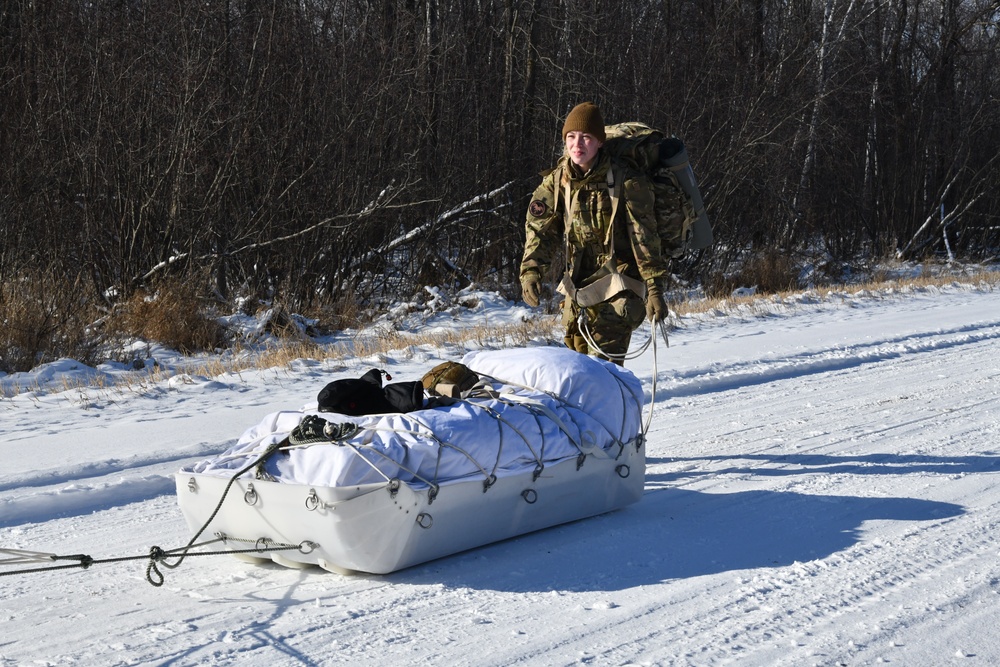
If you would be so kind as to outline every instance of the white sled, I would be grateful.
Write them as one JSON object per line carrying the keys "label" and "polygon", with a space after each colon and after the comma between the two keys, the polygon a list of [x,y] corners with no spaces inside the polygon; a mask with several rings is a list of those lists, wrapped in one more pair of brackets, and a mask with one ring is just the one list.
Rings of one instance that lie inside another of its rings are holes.
{"label": "white sled", "polygon": [[[324,443],[289,451],[270,461],[259,479],[250,470],[235,480],[220,506],[219,502],[235,472],[244,469],[313,410],[277,413],[247,432],[229,452],[176,473],[178,502],[192,531],[203,529],[203,536],[221,535],[241,541],[230,544],[233,550],[274,543],[299,547],[238,555],[249,560],[270,560],[289,567],[317,565],[329,571],[383,574],[504,539],[622,508],[640,499],[644,488],[645,456],[640,430],[642,397],[640,383],[626,370],[567,350],[537,349],[470,354],[462,361],[503,392],[497,399],[474,399],[448,409],[435,408],[406,414],[351,418],[364,430],[346,443]],[[343,421],[343,416],[323,413],[325,419]]]}

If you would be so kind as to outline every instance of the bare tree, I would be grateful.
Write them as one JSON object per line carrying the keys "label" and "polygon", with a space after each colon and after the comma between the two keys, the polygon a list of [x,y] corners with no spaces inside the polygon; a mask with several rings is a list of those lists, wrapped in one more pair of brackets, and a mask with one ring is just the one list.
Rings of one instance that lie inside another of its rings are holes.
{"label": "bare tree", "polygon": [[610,121],[642,120],[685,139],[716,229],[716,247],[675,265],[686,278],[731,270],[768,248],[833,264],[891,256],[990,256],[998,247],[1000,110],[994,59],[1000,48],[1000,10],[994,0],[674,0],[608,3],[591,0],[480,0],[471,4],[433,0],[352,0],[99,3],[59,3],[10,0],[0,8],[0,149],[7,158],[0,175],[0,281],[42,254],[90,298],[108,305],[164,274],[208,277],[205,286],[225,301],[239,295],[307,307],[353,299],[372,304],[418,291],[424,281],[483,282],[502,289],[515,286],[527,196],[560,151],[559,126],[567,110],[585,98],[599,103]]}

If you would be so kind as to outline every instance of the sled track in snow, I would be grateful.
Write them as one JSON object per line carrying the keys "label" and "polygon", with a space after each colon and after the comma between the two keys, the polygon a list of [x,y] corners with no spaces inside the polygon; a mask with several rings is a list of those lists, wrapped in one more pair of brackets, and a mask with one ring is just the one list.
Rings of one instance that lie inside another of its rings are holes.
{"label": "sled track in snow", "polygon": [[[173,451],[139,455],[121,459],[108,459],[84,463],[77,466],[68,466],[52,468],[24,473],[7,475],[0,483],[0,492],[33,487],[46,487],[58,484],[65,484],[148,468],[165,467],[171,471],[187,462],[217,453],[220,443],[204,443],[196,448],[188,448],[182,452]],[[235,440],[220,445],[224,447],[231,445]]]}
{"label": "sled track in snow", "polygon": [[204,443],[194,448],[185,448],[184,452],[162,451],[138,455],[123,459],[106,459],[75,465],[9,475],[0,483],[0,527],[12,526],[46,520],[54,516],[64,517],[84,515],[122,505],[139,502],[175,493],[174,472],[182,466],[217,450],[217,443]]}
{"label": "sled track in snow", "polygon": [[907,357],[1000,340],[1000,322],[985,323],[907,335],[891,336],[878,340],[833,349],[813,350],[798,354],[736,363],[712,365],[692,371],[661,375],[659,382],[668,384],[657,388],[656,401],[730,390],[739,387],[766,384],[805,375],[847,371],[865,365],[897,360]]}

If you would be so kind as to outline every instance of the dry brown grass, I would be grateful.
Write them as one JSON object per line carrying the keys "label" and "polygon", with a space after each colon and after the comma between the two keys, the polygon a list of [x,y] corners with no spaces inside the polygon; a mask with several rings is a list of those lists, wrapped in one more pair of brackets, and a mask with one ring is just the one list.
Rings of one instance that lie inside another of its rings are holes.
{"label": "dry brown grass", "polygon": [[99,315],[81,281],[70,277],[55,277],[54,272],[37,269],[26,269],[0,281],[0,371],[9,372],[27,371],[40,364],[64,357],[73,358],[87,364],[93,361],[96,347],[87,326]]}
{"label": "dry brown grass", "polygon": [[543,316],[528,322],[504,325],[493,325],[485,324],[468,328],[421,333],[409,333],[392,330],[386,327],[363,333],[348,341],[325,345],[320,345],[312,341],[299,341],[282,343],[252,355],[252,362],[248,357],[247,362],[258,368],[289,367],[295,360],[310,359],[325,361],[344,362],[351,358],[358,358],[384,356],[394,351],[423,346],[438,348],[459,347],[472,343],[481,347],[521,347],[533,340],[551,337],[558,320],[552,316]]}
{"label": "dry brown grass", "polygon": [[[83,389],[98,390],[112,400],[115,395],[141,393],[182,372],[192,376],[213,377],[262,369],[291,369],[296,361],[304,359],[345,364],[349,359],[385,356],[419,346],[460,351],[472,347],[498,348],[523,346],[537,340],[557,341],[561,336],[558,315],[546,314],[525,322],[497,325],[486,323],[477,326],[411,333],[383,326],[367,330],[348,340],[323,345],[289,327],[289,333],[264,349],[228,342],[225,355],[190,356],[184,370],[153,368],[144,373],[123,373],[111,385],[98,378],[85,387],[66,382],[63,390],[81,390],[81,401],[85,401]],[[172,284],[130,300],[104,326],[120,334],[155,340],[179,350],[213,350],[220,345],[221,329],[207,312],[192,305],[200,303],[195,292],[183,285]],[[0,349],[39,349],[42,337],[13,339],[9,332],[45,331],[52,314],[39,305],[48,303],[50,312],[65,294],[47,302],[42,296],[54,286],[34,277],[36,289],[29,289],[30,279],[0,285],[0,320],[8,324]],[[936,272],[928,267],[918,275],[892,279],[881,276],[859,284],[817,286],[808,291],[818,301],[868,293],[876,296],[961,283],[995,287],[1000,281],[1000,271],[976,271],[958,275]],[[802,290],[786,289],[743,296],[724,294],[693,300],[677,300],[669,305],[674,318],[707,312],[751,314],[758,311],[764,314],[775,300],[794,298]],[[90,364],[86,357],[74,356],[69,346],[65,355]]]}
{"label": "dry brown grass", "polygon": [[111,337],[137,338],[149,341],[156,341],[186,354],[221,347],[225,344],[224,331],[205,306],[192,282],[168,280],[158,284],[152,289],[140,290],[129,299],[118,305],[104,323],[105,334]]}
{"label": "dry brown grass", "polygon": [[736,274],[724,276],[718,275],[709,276],[704,289],[709,298],[723,298],[739,287],[755,286],[759,293],[776,293],[793,289],[798,281],[799,269],[794,260],[778,250],[769,250],[751,257]]}

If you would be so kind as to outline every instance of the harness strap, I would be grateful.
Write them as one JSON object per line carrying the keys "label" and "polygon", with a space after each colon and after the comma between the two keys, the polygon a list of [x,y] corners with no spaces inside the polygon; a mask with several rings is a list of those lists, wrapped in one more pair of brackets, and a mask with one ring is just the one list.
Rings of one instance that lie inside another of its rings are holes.
{"label": "harness strap", "polygon": [[568,273],[564,275],[556,290],[571,299],[580,306],[585,308],[595,306],[608,300],[623,291],[632,291],[644,299],[646,295],[646,284],[642,281],[630,277],[619,272],[613,257],[598,271],[607,273],[590,284],[581,288],[576,288]]}
{"label": "harness strap", "polygon": [[572,246],[569,240],[569,232],[576,213],[578,198],[573,197],[570,179],[562,182],[565,175],[563,168],[559,166],[556,176],[557,187],[561,190],[564,203],[564,230],[566,269],[556,290],[583,308],[595,306],[608,300],[623,291],[632,291],[642,299],[646,298],[646,286],[645,282],[623,274],[619,271],[614,253],[614,229],[619,205],[622,180],[619,167],[612,162],[607,173],[607,190],[612,202],[610,222],[605,244],[609,257],[603,266],[593,275],[600,276],[585,287],[577,288],[572,278],[570,267],[572,259]]}
{"label": "harness strap", "polygon": [[612,200],[612,212],[611,216],[612,224],[612,228],[615,220],[620,199],[621,187],[621,181],[624,179],[618,178],[619,167],[612,161],[607,172],[607,187],[608,193]]}

